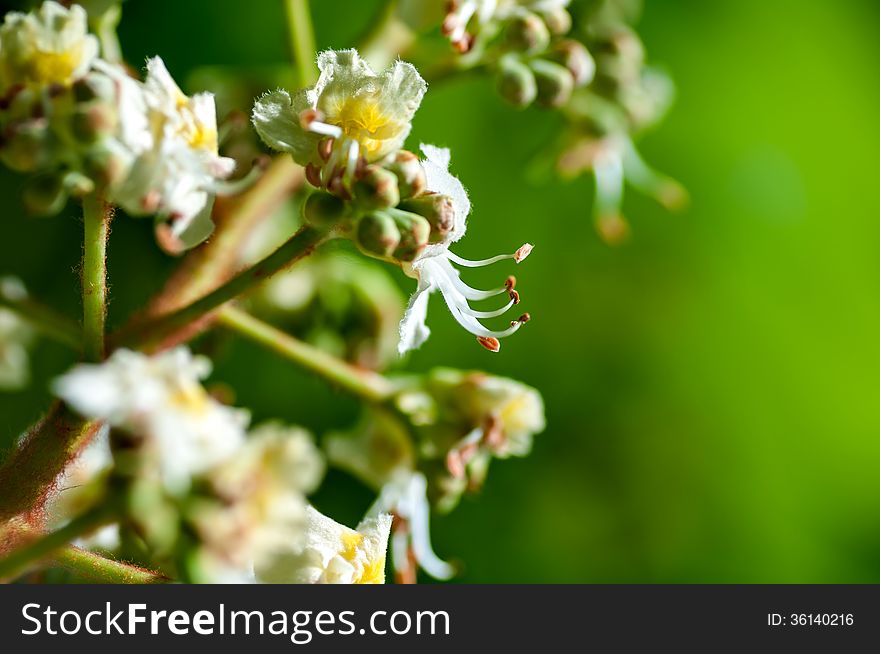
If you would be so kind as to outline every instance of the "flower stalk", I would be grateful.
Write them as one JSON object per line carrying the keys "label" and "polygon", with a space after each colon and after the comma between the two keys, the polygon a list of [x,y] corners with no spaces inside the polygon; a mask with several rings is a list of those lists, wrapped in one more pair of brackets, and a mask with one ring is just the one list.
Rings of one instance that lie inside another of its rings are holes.
{"label": "flower stalk", "polygon": [[99,361],[103,359],[105,346],[105,327],[107,296],[106,263],[106,249],[113,209],[99,197],[94,195],[89,195],[83,200],[84,222],[84,235],[82,281],[83,319],[83,351],[85,359],[89,361]]}
{"label": "flower stalk", "polygon": [[115,505],[106,501],[104,504],[74,519],[62,528],[38,538],[14,550],[0,561],[0,580],[12,580],[24,573],[33,564],[50,557],[59,550],[65,548],[69,542],[79,537],[86,535],[111,522],[115,515]]}
{"label": "flower stalk", "polygon": [[290,42],[290,48],[297,70],[299,82],[302,87],[309,86],[315,82],[316,76],[313,64],[316,50],[315,41],[308,0],[284,0],[286,17]]}
{"label": "flower stalk", "polygon": [[115,347],[126,345],[149,351],[166,348],[207,326],[216,309],[250,290],[255,286],[307,256],[320,244],[329,237],[326,231],[312,227],[304,227],[274,252],[201,298],[175,311],[132,327],[117,336],[111,344]]}
{"label": "flower stalk", "polygon": [[124,584],[157,584],[170,583],[172,580],[160,574],[134,565],[114,560],[93,552],[73,546],[68,546],[59,550],[51,557],[51,561],[58,566],[64,568],[93,583]]}
{"label": "flower stalk", "polygon": [[298,339],[256,318],[242,310],[230,305],[223,308],[218,317],[221,326],[270,350],[352,394],[370,403],[383,403],[391,397],[394,391],[394,385],[384,377],[372,371],[357,368]]}
{"label": "flower stalk", "polygon": [[80,349],[82,345],[82,331],[79,325],[73,320],[51,308],[31,299],[26,296],[19,296],[5,292],[4,286],[0,283],[0,307],[4,307],[14,312],[32,326],[35,330],[51,339],[76,350]]}

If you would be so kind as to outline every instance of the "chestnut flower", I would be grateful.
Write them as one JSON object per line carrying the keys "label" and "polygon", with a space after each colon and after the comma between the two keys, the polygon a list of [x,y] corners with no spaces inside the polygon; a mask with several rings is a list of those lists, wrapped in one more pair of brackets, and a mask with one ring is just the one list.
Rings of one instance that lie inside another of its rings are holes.
{"label": "chestnut flower", "polygon": [[[502,286],[489,290],[482,290],[471,287],[461,280],[458,271],[452,264],[467,267],[484,267],[511,258],[518,264],[529,255],[533,246],[527,243],[512,254],[499,255],[488,259],[473,261],[457,256],[448,247],[465,235],[466,222],[471,206],[466,192],[460,181],[448,172],[450,153],[448,149],[423,144],[421,148],[426,157],[423,163],[429,191],[451,197],[455,214],[453,227],[441,243],[427,245],[411,263],[402,263],[403,271],[418,282],[417,289],[411,297],[404,317],[400,324],[400,339],[398,350],[401,355],[420,346],[431,333],[426,323],[428,299],[432,292],[439,291],[443,297],[451,314],[464,329],[476,336],[481,345],[494,352],[500,349],[499,339],[514,333],[530,318],[527,313],[511,322],[510,328],[496,331],[485,327],[479,320],[501,316],[519,302],[519,294],[514,290],[515,278],[509,277]],[[491,298],[499,295],[508,295],[509,300],[503,307],[490,311],[473,310],[469,302]]]}

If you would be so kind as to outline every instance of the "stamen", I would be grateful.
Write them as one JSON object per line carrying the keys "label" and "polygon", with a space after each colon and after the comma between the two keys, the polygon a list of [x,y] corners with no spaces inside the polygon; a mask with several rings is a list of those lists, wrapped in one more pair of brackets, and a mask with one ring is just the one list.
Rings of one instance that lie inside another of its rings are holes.
{"label": "stamen", "polygon": [[474,317],[482,319],[488,318],[492,318],[500,316],[507,312],[514,305],[519,303],[519,297],[515,290],[513,293],[517,295],[515,296],[515,301],[513,295],[509,301],[505,306],[493,311],[484,311],[470,310],[470,312]]}
{"label": "stamen", "polygon": [[321,122],[323,116],[317,109],[306,109],[299,115],[301,127],[305,130],[314,133],[335,138],[339,138],[343,136],[343,132],[340,127]]}
{"label": "stamen", "polygon": [[305,168],[305,175],[308,182],[312,185],[318,188],[322,188],[321,172],[319,168],[311,162]]}
{"label": "stamen", "polygon": [[525,244],[512,254],[505,254],[481,260],[471,260],[465,259],[456,255],[450,251],[447,255],[450,260],[465,267],[484,267],[504,260],[513,259],[518,263],[525,259],[532,250],[533,246],[529,244]]}

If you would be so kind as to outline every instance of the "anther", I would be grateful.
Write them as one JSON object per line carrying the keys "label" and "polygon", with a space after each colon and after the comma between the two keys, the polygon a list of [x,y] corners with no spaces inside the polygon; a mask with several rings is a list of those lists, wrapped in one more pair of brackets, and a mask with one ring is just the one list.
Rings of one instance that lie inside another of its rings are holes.
{"label": "anther", "polygon": [[318,121],[322,118],[322,114],[318,110],[311,108],[304,110],[299,114],[300,125],[304,130],[309,131],[313,122]]}
{"label": "anther", "polygon": [[496,353],[500,351],[500,342],[497,338],[493,337],[477,337],[477,340],[481,346],[490,351]]}
{"label": "anther", "polygon": [[516,284],[516,276],[511,275],[507,277],[504,285],[507,290],[511,291],[515,288]]}
{"label": "anther", "polygon": [[514,305],[516,305],[520,303],[520,296],[518,292],[518,291],[511,289],[509,291],[509,296],[512,301]]}
{"label": "anther", "polygon": [[514,253],[513,258],[517,264],[521,262],[529,256],[532,251],[534,246],[531,244],[527,243],[522,246]]}
{"label": "anther", "polygon": [[530,314],[528,313],[524,313],[515,321],[521,324],[525,324],[531,320]]}

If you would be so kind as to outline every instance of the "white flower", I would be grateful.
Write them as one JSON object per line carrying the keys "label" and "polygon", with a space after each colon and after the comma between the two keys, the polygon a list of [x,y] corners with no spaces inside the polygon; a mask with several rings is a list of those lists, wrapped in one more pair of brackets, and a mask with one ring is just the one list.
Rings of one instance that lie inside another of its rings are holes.
{"label": "white flower", "polygon": [[[30,380],[29,347],[33,339],[33,329],[14,312],[0,306],[0,390],[9,391],[18,390],[26,386]],[[28,294],[20,280],[12,277],[2,277],[0,281],[0,295],[13,299],[22,299]]]}
{"label": "white flower", "polygon": [[[268,93],[256,101],[253,111],[253,123],[264,142],[274,149],[289,152],[300,165],[320,166],[320,182],[326,187],[332,178],[341,175],[347,184],[352,181],[359,158],[364,158],[368,163],[380,160],[401,149],[411,129],[411,121],[427,89],[426,83],[411,64],[398,60],[379,75],[354,50],[328,51],[319,54],[317,62],[321,75],[313,88],[303,90],[292,96],[283,89]],[[332,138],[332,149],[326,161],[318,153],[318,144],[325,138]]]}
{"label": "white flower", "polygon": [[177,493],[187,490],[192,475],[201,473],[234,455],[244,442],[245,430],[249,417],[246,411],[226,407],[212,399],[198,381],[210,372],[210,361],[203,357],[195,357],[185,348],[181,347],[152,357],[128,350],[118,350],[104,363],[93,365],[79,365],[54,381],[53,392],[85,417],[107,421],[110,425],[146,438],[158,457],[164,483],[170,492]]}
{"label": "white flower", "polygon": [[27,14],[16,12],[8,13],[0,30],[0,90],[19,84],[38,87],[47,87],[53,84],[68,85],[85,74],[98,54],[98,39],[88,33],[87,16],[82,6],[74,5],[68,9],[56,2],[50,0],[43,3],[39,9]]}
{"label": "white flower", "polygon": [[430,507],[427,497],[427,481],[424,475],[401,468],[381,490],[380,495],[369,512],[370,516],[385,513],[392,513],[399,518],[400,522],[396,523],[392,539],[392,551],[395,568],[400,572],[407,568],[411,554],[419,566],[434,578],[443,580],[451,578],[455,573],[455,567],[437,557],[431,544],[429,523]]}
{"label": "white flower", "polygon": [[[241,184],[229,184],[222,182],[234,172],[235,164],[233,159],[220,156],[214,97],[208,93],[200,93],[191,98],[184,95],[167,70],[161,58],[156,57],[147,61],[147,77],[142,86],[143,107],[132,105],[128,110],[137,118],[144,112],[148,120],[150,140],[144,144],[142,130],[124,140],[138,155],[127,178],[111,192],[112,197],[123,209],[134,215],[155,214],[170,221],[163,240],[168,249],[179,250],[190,248],[205,240],[213,231],[211,213],[215,195],[232,193],[240,190]],[[119,107],[124,119],[126,108]]]}
{"label": "white flower", "polygon": [[[476,261],[461,258],[449,251],[450,244],[459,240],[466,232],[466,219],[470,209],[470,203],[461,182],[448,172],[450,153],[448,149],[423,144],[421,148],[426,158],[423,164],[429,190],[451,197],[455,211],[454,229],[442,243],[427,246],[411,264],[403,264],[404,273],[418,281],[418,286],[410,301],[400,327],[400,340],[398,348],[400,355],[419,347],[431,335],[426,323],[428,298],[435,290],[440,291],[452,315],[461,326],[474,335],[483,346],[492,351],[500,349],[498,339],[516,332],[530,317],[524,313],[507,329],[499,331],[490,330],[480,323],[480,319],[499,317],[519,302],[519,294],[514,290],[515,280],[510,276],[502,287],[490,290],[481,290],[470,287],[462,281],[452,263],[467,267],[483,267],[509,258],[520,263],[533,250],[530,244],[523,245],[514,253]],[[481,311],[471,308],[469,300],[477,301],[504,294],[508,294],[509,300],[505,306],[493,311]]]}
{"label": "white flower", "polygon": [[307,510],[307,526],[305,543],[300,547],[295,547],[283,556],[276,557],[270,566],[256,569],[256,580],[266,583],[382,584],[385,580],[385,563],[392,518],[386,514],[365,518],[355,530],[343,526],[309,506]]}

